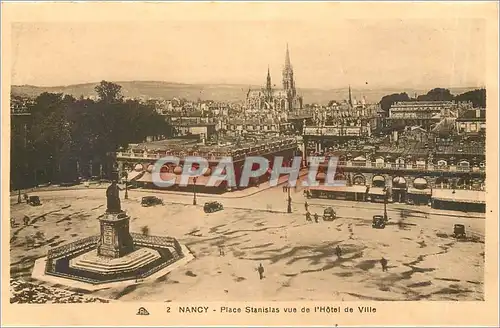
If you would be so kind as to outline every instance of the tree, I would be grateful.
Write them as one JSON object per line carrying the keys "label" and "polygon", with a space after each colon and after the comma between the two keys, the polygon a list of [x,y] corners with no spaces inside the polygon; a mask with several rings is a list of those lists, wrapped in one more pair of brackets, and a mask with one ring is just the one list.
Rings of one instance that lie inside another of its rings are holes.
{"label": "tree", "polygon": [[[45,172],[46,182],[70,182],[75,181],[78,173],[91,173],[90,164],[98,164],[103,166],[103,172],[106,177],[110,174],[114,160],[110,155],[122,147],[126,147],[131,143],[139,143],[144,141],[147,136],[171,136],[171,125],[160,115],[156,112],[152,104],[143,104],[135,100],[123,101],[114,101],[108,99],[117,99],[116,94],[110,98],[96,102],[90,99],[81,98],[77,100],[73,97],[54,93],[42,93],[33,101],[29,101],[30,120],[37,123],[28,131],[30,141],[26,147],[23,143],[23,139],[17,136],[23,136],[22,121],[16,120],[16,131],[15,138],[11,138],[11,166],[13,170],[11,181],[17,187],[19,180],[26,180],[26,184],[34,185],[35,181],[40,182],[36,172],[40,169]],[[120,86],[100,83],[108,96],[110,89],[121,90]],[[19,108],[17,98],[12,105],[13,109]],[[27,163],[31,164],[32,168],[26,168]]]}
{"label": "tree", "polygon": [[417,97],[417,101],[450,101],[454,100],[454,96],[451,94],[450,90],[442,88],[435,88],[431,90],[425,95],[421,95]]}
{"label": "tree", "polygon": [[105,103],[114,103],[121,102],[123,98],[121,91],[122,87],[120,85],[110,82],[105,81],[103,80],[95,88],[96,93],[97,93],[100,100],[101,101]]}
{"label": "tree", "polygon": [[455,99],[458,101],[468,101],[472,102],[474,108],[486,108],[486,91],[483,87],[483,89],[478,89],[466,92],[462,94],[456,96]]}
{"label": "tree", "polygon": [[410,98],[407,93],[394,93],[394,94],[383,96],[379,103],[381,107],[381,109],[388,113],[390,108],[394,103],[402,101],[410,101]]}

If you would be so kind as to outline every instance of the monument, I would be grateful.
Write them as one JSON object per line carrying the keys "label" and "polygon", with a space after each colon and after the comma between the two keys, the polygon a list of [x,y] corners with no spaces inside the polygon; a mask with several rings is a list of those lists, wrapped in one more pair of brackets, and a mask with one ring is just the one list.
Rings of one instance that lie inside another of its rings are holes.
{"label": "monument", "polygon": [[193,258],[185,246],[181,245],[175,238],[163,236],[154,236],[135,233],[130,232],[130,218],[121,207],[119,195],[120,188],[114,180],[106,190],[107,206],[105,213],[99,217],[100,235],[86,237],[61,246],[50,249],[45,257],[36,261],[32,276],[36,279],[64,284],[65,279],[73,280],[73,287],[77,282],[80,288],[92,290],[105,283],[107,284],[128,281],[143,281],[156,276],[168,273],[171,269],[171,265],[179,261],[187,262]]}
{"label": "monument", "polygon": [[133,240],[129,231],[129,224],[130,218],[121,208],[119,196],[119,187],[114,180],[111,185],[107,188],[106,194],[107,200],[107,209],[105,214],[99,218],[101,237],[98,244],[97,250],[97,254],[101,256],[116,258],[121,257],[133,252],[134,248]]}

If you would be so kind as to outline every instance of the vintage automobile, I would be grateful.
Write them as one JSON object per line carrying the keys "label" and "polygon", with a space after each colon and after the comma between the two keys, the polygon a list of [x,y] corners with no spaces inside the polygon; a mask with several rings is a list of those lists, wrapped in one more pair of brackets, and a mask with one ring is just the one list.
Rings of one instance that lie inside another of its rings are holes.
{"label": "vintage automobile", "polygon": [[158,205],[163,205],[163,200],[155,196],[144,196],[146,197],[142,197],[141,205],[144,207],[146,207]]}
{"label": "vintage automobile", "polygon": [[332,207],[328,207],[324,210],[323,219],[325,221],[332,221],[336,219],[336,213],[333,209]]}
{"label": "vintage automobile", "polygon": [[455,224],[454,227],[453,234],[455,238],[460,239],[466,238],[465,226],[462,224]]}
{"label": "vintage automobile", "polygon": [[220,203],[216,201],[211,201],[213,202],[208,202],[204,204],[204,212],[207,213],[212,213],[218,211],[223,210],[223,205]]}
{"label": "vintage automobile", "polygon": [[385,220],[383,215],[375,215],[374,217],[373,215],[372,228],[380,229],[384,229],[386,225],[386,220]]}
{"label": "vintage automobile", "polygon": [[28,204],[32,206],[38,206],[42,205],[40,200],[39,196],[29,196],[28,200]]}

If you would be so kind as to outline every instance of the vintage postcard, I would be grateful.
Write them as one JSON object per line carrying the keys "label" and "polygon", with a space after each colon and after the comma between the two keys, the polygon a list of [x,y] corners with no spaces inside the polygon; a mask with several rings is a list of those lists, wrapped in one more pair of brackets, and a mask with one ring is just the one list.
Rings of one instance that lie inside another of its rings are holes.
{"label": "vintage postcard", "polygon": [[5,3],[2,7],[2,325],[106,325],[171,326],[220,325],[319,326],[498,326],[498,6],[497,2],[364,3],[336,2],[48,3]]}

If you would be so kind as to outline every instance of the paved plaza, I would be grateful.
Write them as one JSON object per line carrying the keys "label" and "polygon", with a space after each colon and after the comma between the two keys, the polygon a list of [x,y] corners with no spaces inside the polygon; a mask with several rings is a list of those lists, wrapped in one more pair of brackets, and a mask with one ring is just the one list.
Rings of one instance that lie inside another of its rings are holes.
{"label": "paved plaza", "polygon": [[[309,212],[322,214],[326,206],[333,206],[339,218],[334,221],[306,222],[302,190],[292,191],[293,213],[286,214],[286,193],[278,186],[243,198],[223,199],[218,196],[198,195],[198,206],[192,206],[193,194],[156,194],[164,200],[165,206],[141,207],[140,198],[155,192],[129,191],[129,200],[122,200],[122,207],[131,217],[131,231],[140,233],[142,227],[148,226],[150,235],[167,235],[176,238],[190,249],[195,259],[187,264],[154,281],[121,288],[110,288],[93,292],[91,296],[120,301],[239,301],[350,300],[484,300],[484,214],[477,214],[434,210],[426,206],[388,204],[389,223],[385,229],[372,229],[372,215],[383,214],[383,204],[309,199]],[[84,237],[98,233],[99,223],[97,219],[105,210],[104,190],[85,190],[47,191],[38,193],[43,205],[36,207],[16,203],[17,197],[11,197],[11,217],[15,219],[16,227],[11,229],[11,278],[30,281],[33,264],[36,259],[44,256],[50,248]],[[208,214],[203,213],[203,203],[210,200],[220,200],[226,208],[222,211]],[[457,241],[452,237],[453,225],[459,223],[465,225],[469,239],[465,241]],[[388,271],[383,272],[380,263],[382,257],[388,260]],[[258,265],[264,266],[264,278],[259,280]],[[334,253],[337,245],[343,250],[340,258]],[[30,224],[25,226],[22,219],[26,215],[30,217]],[[28,247],[27,242],[31,235],[33,244]]]}

